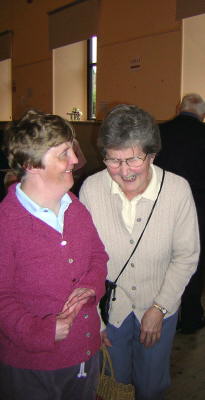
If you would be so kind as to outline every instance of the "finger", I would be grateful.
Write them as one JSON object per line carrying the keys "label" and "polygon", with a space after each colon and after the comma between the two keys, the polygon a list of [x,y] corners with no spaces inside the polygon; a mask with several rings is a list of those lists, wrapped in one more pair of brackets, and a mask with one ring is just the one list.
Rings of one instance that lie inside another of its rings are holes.
{"label": "finger", "polygon": [[147,334],[146,337],[144,345],[147,347],[151,347],[152,346],[156,343],[157,339],[157,334],[155,333],[150,333],[152,334]]}
{"label": "finger", "polygon": [[108,338],[109,337],[107,337],[103,339],[102,344],[106,345],[108,347],[112,347],[112,343],[111,342]]}
{"label": "finger", "polygon": [[87,297],[86,299],[82,299],[82,300],[77,302],[71,306],[69,307],[67,315],[69,316],[72,315],[76,316],[79,312],[83,306],[87,301]]}
{"label": "finger", "polygon": [[78,304],[79,306],[80,305],[79,310],[82,306],[81,302],[79,303],[79,301],[74,301],[76,302],[70,303],[70,305],[65,304],[62,311],[58,314],[63,320],[63,318],[67,318],[69,315],[78,310]]}
{"label": "finger", "polygon": [[146,336],[144,342],[145,347],[149,347],[151,343],[151,338],[149,334],[146,334]]}
{"label": "finger", "polygon": [[80,300],[86,298],[87,298],[87,300],[90,298],[95,296],[95,293],[93,289],[86,289],[81,293],[79,293],[78,298]]}
{"label": "finger", "polygon": [[87,301],[90,296],[88,296],[83,293],[80,295],[76,295],[72,297],[73,298],[69,300],[65,303],[64,307],[67,308],[71,307],[75,304],[83,300],[86,300]]}
{"label": "finger", "polygon": [[149,347],[153,345],[155,338],[154,339],[155,335],[152,333],[146,332],[146,335],[145,335],[143,343],[145,347]]}
{"label": "finger", "polygon": [[76,295],[69,299],[67,301],[64,306],[68,308],[74,305],[74,304],[79,302],[85,299],[86,301],[84,302],[87,302],[90,297],[86,292],[82,292],[81,294]]}
{"label": "finger", "polygon": [[87,294],[89,294],[91,296],[95,296],[96,294],[94,289],[88,288]]}
{"label": "finger", "polygon": [[65,319],[69,316],[70,312],[70,310],[71,309],[67,308],[65,309],[59,313],[57,314],[57,318],[60,319]]}
{"label": "finger", "polygon": [[140,343],[144,343],[146,338],[146,332],[142,331],[141,330],[140,337]]}
{"label": "finger", "polygon": [[63,307],[60,313],[58,314],[62,314],[63,313],[69,309],[69,305],[66,303],[68,302],[66,302]]}
{"label": "finger", "polygon": [[156,343],[157,339],[157,334],[152,334],[150,338],[150,346],[152,346]]}
{"label": "finger", "polygon": [[74,297],[78,296],[76,297],[78,297],[85,293],[87,293],[85,292],[89,289],[85,288],[76,288],[70,295],[68,298],[67,302],[70,302],[73,298]]}
{"label": "finger", "polygon": [[112,345],[112,344],[107,335],[107,333],[105,330],[101,332],[101,339],[102,345],[107,345],[105,346],[111,347]]}
{"label": "finger", "polygon": [[89,289],[85,291],[79,295],[76,295],[71,298],[73,299],[71,299],[65,303],[62,309],[61,313],[68,312],[68,314],[74,310],[74,307],[78,302],[81,309],[83,305],[87,303],[90,298],[95,296],[95,292],[91,289]]}

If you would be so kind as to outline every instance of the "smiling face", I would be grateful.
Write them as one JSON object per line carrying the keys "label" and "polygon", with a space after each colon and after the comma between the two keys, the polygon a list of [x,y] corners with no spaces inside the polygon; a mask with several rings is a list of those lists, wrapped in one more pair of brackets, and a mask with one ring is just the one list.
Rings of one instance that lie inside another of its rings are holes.
{"label": "smiling face", "polygon": [[75,164],[77,164],[78,160],[73,150],[73,144],[70,142],[67,142],[51,148],[46,152],[42,160],[43,168],[38,171],[40,177],[44,184],[52,190],[56,190],[65,193],[72,187],[74,182],[73,177],[72,171]]}
{"label": "smiling face", "polygon": [[109,159],[110,158],[123,160],[134,157],[138,156],[144,159],[143,163],[137,167],[132,167],[128,166],[126,162],[122,162],[119,167],[115,168],[108,166],[107,168],[110,175],[113,180],[119,185],[121,189],[127,197],[130,200],[145,190],[149,183],[151,178],[151,174],[150,165],[154,158],[155,154],[145,154],[140,147],[136,146],[123,149],[108,149],[106,153],[106,158]]}

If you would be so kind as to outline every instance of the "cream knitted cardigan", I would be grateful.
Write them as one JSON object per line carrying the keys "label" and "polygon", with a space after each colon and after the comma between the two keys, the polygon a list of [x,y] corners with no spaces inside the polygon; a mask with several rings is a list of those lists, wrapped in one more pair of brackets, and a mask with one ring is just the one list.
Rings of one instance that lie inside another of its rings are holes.
{"label": "cream knitted cardigan", "polygon": [[[169,316],[176,312],[180,304],[180,298],[186,286],[196,269],[200,250],[197,218],[195,206],[188,182],[184,179],[174,174],[166,172],[163,187],[153,214],[139,245],[128,265],[118,281],[116,296],[117,300],[112,305],[109,322],[118,327],[132,310],[140,321],[147,309],[155,302],[166,308]],[[131,253],[134,246],[142,231],[154,202],[142,197],[136,206],[136,216],[133,230],[131,234],[126,230],[122,217],[122,202],[118,194],[111,194],[111,179],[106,169],[87,178],[81,188],[80,199],[89,210],[109,256],[108,271],[108,279],[114,280]],[[158,182],[161,182],[162,171],[159,167],[154,166]]]}

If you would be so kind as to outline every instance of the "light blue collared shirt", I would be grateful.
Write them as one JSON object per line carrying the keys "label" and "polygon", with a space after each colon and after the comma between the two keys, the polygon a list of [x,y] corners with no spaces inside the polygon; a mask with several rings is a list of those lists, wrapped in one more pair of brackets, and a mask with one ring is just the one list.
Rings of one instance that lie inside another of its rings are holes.
{"label": "light blue collared shirt", "polygon": [[58,215],[57,215],[51,210],[47,208],[43,207],[41,207],[33,201],[22,191],[20,187],[20,183],[18,183],[16,187],[16,195],[19,201],[25,209],[37,218],[38,218],[50,226],[54,229],[61,233],[63,232],[64,222],[64,214],[67,209],[72,202],[71,198],[70,197],[67,193],[62,197],[61,202],[60,209]]}

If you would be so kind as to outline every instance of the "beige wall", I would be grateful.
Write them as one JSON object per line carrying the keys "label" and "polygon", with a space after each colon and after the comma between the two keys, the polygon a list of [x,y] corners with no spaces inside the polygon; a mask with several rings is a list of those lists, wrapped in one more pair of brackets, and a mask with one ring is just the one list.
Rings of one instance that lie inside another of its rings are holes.
{"label": "beige wall", "polygon": [[[168,119],[175,111],[175,105],[180,96],[181,52],[180,50],[181,36],[180,32],[172,32],[157,36],[144,37],[127,42],[101,48],[101,54],[103,61],[103,67],[100,71],[97,88],[98,100],[98,116],[100,120],[103,115],[103,111],[107,111],[106,105],[111,108],[113,104],[120,103],[131,103],[136,104],[150,112],[159,120]],[[141,57],[141,66],[137,70],[131,68],[133,59]]]}
{"label": "beige wall", "polygon": [[101,45],[108,45],[125,41],[128,41],[143,36],[152,36],[152,35],[180,29],[180,23],[176,21],[175,15],[176,11],[176,0],[171,0],[167,1],[161,0],[145,0],[141,1],[131,0],[123,1],[125,0],[102,0],[101,4],[100,21],[99,25],[101,36],[100,41]]}
{"label": "beige wall", "polygon": [[[184,40],[182,54],[182,23],[175,18],[176,8],[176,0],[145,0],[141,1],[131,0],[100,0],[100,9],[98,43],[97,117],[101,120],[112,105],[122,102],[135,103],[151,112],[157,120],[165,120],[175,114],[175,108],[182,92],[197,91],[205,96],[203,84],[204,80],[205,47],[204,40],[204,29],[205,25],[204,16],[200,16],[185,20],[183,28]],[[69,63],[67,67],[63,62],[63,53],[59,62],[54,62],[54,68],[58,76],[67,68],[68,75],[75,72],[75,80],[71,79],[67,84],[62,79],[57,88],[53,80],[53,62],[52,53],[49,49],[48,30],[48,12],[72,2],[74,0],[34,0],[30,4],[25,0],[0,0],[0,32],[10,30],[14,31],[13,42],[12,77],[13,83],[13,119],[19,118],[26,109],[32,107],[48,112],[52,112],[54,102],[54,111],[64,116],[67,111],[73,106],[85,109],[85,96],[78,92],[77,82],[82,82],[85,71],[81,68],[85,54],[85,47],[80,48],[77,44],[78,51],[69,46],[68,53]],[[75,124],[78,139],[88,161],[86,172],[90,173],[102,167],[102,161],[96,154],[95,142],[99,124],[81,122]],[[53,83],[54,87],[55,98],[53,103]],[[134,68],[137,64],[140,68]]]}
{"label": "beige wall", "polygon": [[205,14],[204,14],[183,20],[183,49],[182,58],[183,62],[182,67],[182,95],[192,92],[196,92],[200,94],[205,99]]}
{"label": "beige wall", "polygon": [[67,112],[71,112],[72,108],[75,107],[79,108],[83,114],[81,120],[86,119],[87,113],[87,41],[83,41],[56,49],[53,52],[53,112],[66,118],[68,118]]}
{"label": "beige wall", "polygon": [[11,59],[6,59],[8,60],[1,61],[0,64],[0,78],[1,76],[0,83],[0,121],[4,121],[11,120],[12,118],[12,108],[11,87]]}
{"label": "beige wall", "polygon": [[[140,2],[133,0],[120,0],[116,1],[104,0],[101,4],[100,35],[99,34],[97,101],[98,118],[101,118],[113,104],[121,102],[135,103],[151,112],[157,120],[169,118],[175,111],[175,104],[179,100],[180,92],[181,62],[181,23],[176,21],[175,17],[176,7],[176,0],[167,1],[161,0],[152,1],[146,0]],[[139,69],[131,68],[135,59],[139,59],[140,63]]]}
{"label": "beige wall", "polygon": [[[131,0],[100,0],[100,9],[98,43],[98,71],[97,94],[97,117],[101,119],[113,104],[121,102],[135,103],[151,112],[157,120],[163,120],[172,116],[175,112],[176,103],[179,101],[181,92],[181,79],[182,37],[181,22],[176,21],[176,0],[145,0],[141,1]],[[32,107],[52,113],[53,101],[53,88],[52,53],[49,49],[48,40],[48,12],[72,2],[74,0],[33,0],[32,4],[24,0],[0,0],[0,32],[11,29],[14,33],[13,42],[12,76],[13,84],[13,119],[19,118],[28,107]],[[189,89],[188,82],[190,82],[189,69],[187,61],[187,52],[183,51],[185,56],[183,78],[183,88]],[[186,48],[192,47],[192,52],[196,52],[195,44],[191,33],[191,40],[184,42]],[[197,50],[197,58],[203,66],[203,44],[201,53]],[[70,94],[66,93],[69,97],[70,105],[73,101]],[[139,68],[133,68],[139,61]],[[200,69],[200,78],[203,73]],[[57,111],[57,103],[54,107]],[[198,69],[195,64],[194,70]],[[63,114],[66,107],[64,105]]]}
{"label": "beige wall", "polygon": [[67,4],[72,0],[51,0],[35,1],[28,3],[24,0],[0,0],[0,32],[7,30],[11,30],[14,32],[13,41],[12,75],[13,85],[13,119],[19,118],[26,109],[33,107],[43,111],[52,112],[52,53],[49,49],[48,42],[48,12],[54,9]]}

